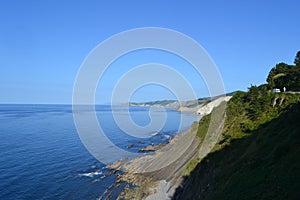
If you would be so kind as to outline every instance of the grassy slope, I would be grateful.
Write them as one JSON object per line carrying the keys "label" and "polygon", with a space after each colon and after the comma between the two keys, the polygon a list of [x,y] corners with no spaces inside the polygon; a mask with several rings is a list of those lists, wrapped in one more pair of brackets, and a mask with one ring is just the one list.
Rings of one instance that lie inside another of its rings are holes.
{"label": "grassy slope", "polygon": [[[183,182],[182,187],[177,189],[174,199],[298,199],[300,195],[300,109],[299,96],[284,94],[275,94],[269,93],[263,88],[254,87],[247,93],[237,92],[227,105],[226,118],[225,126],[219,142],[211,153],[202,160],[192,160],[187,169],[192,170]],[[200,127],[198,135],[203,138],[203,131],[207,126],[210,116],[207,116],[200,121]],[[273,102],[275,98],[284,99],[281,105],[272,106]]]}

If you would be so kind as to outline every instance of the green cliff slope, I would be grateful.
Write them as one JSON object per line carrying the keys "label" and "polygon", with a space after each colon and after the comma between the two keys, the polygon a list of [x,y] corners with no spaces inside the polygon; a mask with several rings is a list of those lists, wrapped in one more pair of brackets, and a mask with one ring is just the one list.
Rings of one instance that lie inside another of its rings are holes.
{"label": "green cliff slope", "polygon": [[[225,123],[221,137],[211,153],[201,160],[192,160],[185,173],[187,175],[181,185],[176,192],[173,199],[300,199],[300,110],[299,95],[287,94],[282,93],[274,94],[268,91],[266,84],[258,87],[252,86],[247,93],[241,92],[237,92],[227,104]],[[199,123],[198,137],[202,138],[211,116],[207,115]]]}

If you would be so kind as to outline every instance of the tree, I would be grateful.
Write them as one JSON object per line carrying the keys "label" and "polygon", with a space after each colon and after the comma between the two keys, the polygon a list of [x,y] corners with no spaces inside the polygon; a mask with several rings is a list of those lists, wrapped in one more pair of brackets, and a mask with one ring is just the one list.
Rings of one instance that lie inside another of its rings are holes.
{"label": "tree", "polygon": [[300,51],[298,51],[295,58],[294,63],[296,66],[300,66]]}
{"label": "tree", "polygon": [[267,78],[267,84],[268,82],[269,89],[273,89],[275,86],[274,79],[273,78],[276,74],[276,70],[274,66],[270,71]]}
{"label": "tree", "polygon": [[249,119],[254,120],[258,119],[262,112],[265,112],[268,108],[270,104],[271,100],[270,101],[270,96],[267,89],[267,85],[262,85],[258,87],[256,86],[251,85],[251,86],[248,91],[243,98],[244,103],[246,106],[245,108],[247,112],[247,117],[248,115]]}
{"label": "tree", "polygon": [[299,81],[300,77],[299,74],[299,70],[296,66],[292,65],[286,65],[284,69],[283,67],[280,71],[279,69],[277,73],[274,77],[274,82],[276,87],[281,89],[284,87],[285,87],[289,90],[299,90],[300,84],[299,86]]}
{"label": "tree", "polygon": [[283,62],[276,64],[276,66],[270,70],[270,71],[267,78],[268,86],[269,89],[278,88],[282,90],[283,90],[284,86],[288,90],[295,91],[299,91],[300,89],[300,51],[296,54],[295,63],[297,65],[289,65]]}
{"label": "tree", "polygon": [[277,64],[276,65],[275,67],[271,69],[267,78],[267,81],[269,85],[269,89],[271,89],[275,87],[277,88],[281,88],[281,89],[286,86],[287,78],[286,76],[288,71],[293,67],[285,63],[282,62]]}

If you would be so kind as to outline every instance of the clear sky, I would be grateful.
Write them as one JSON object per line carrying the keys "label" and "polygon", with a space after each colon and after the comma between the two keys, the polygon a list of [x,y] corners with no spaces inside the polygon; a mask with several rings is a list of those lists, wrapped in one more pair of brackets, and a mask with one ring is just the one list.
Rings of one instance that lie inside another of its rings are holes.
{"label": "clear sky", "polygon": [[[0,103],[71,103],[73,86],[78,69],[85,58],[94,47],[104,40],[113,35],[129,29],[144,27],[162,27],[177,30],[193,38],[205,48],[217,65],[224,81],[226,91],[245,90],[252,84],[256,85],[264,83],[269,70],[278,62],[293,63],[296,52],[300,49],[300,23],[299,16],[300,0],[277,0],[262,0],[244,1],[218,0],[204,1],[200,0],[190,1],[133,0],[127,1],[69,1],[47,0],[43,1],[19,0],[1,0],[0,5]],[[133,100],[140,101],[155,99],[167,99],[173,97],[170,93],[152,85],[152,90],[156,90],[158,94],[147,97],[147,87],[140,89],[140,94],[135,96]],[[108,80],[102,89],[109,91],[114,86]],[[200,83],[198,96],[206,96],[207,94]],[[106,103],[108,98],[98,98],[100,103]],[[149,52],[149,60],[152,61],[154,52]],[[128,64],[130,56],[123,61]],[[161,55],[165,59],[170,55]]]}

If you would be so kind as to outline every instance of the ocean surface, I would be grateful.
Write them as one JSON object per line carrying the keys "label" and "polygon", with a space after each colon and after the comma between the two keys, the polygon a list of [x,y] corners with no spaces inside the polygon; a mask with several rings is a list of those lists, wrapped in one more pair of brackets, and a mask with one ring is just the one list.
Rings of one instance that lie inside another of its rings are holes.
{"label": "ocean surface", "polygon": [[[116,179],[113,175],[107,176],[110,172],[105,165],[93,157],[86,149],[82,143],[75,127],[71,105],[15,105],[9,104],[0,106],[0,200],[35,199],[98,199]],[[163,129],[156,133],[154,129],[148,131],[155,133],[151,138],[140,138],[125,134],[117,125],[114,121],[110,106],[96,106],[96,112],[99,122],[110,140],[119,147],[127,151],[136,152],[150,144],[156,144],[165,143],[177,133],[186,129],[195,121],[199,120],[197,116],[175,112],[171,109],[167,109],[167,119]],[[147,125],[151,120],[149,116],[149,108],[141,107],[130,107],[130,114],[134,122],[141,126]],[[123,115],[126,110],[121,106],[116,114]],[[152,110],[156,116],[160,117],[161,110]],[[179,125],[181,116],[185,120],[181,128]],[[133,144],[132,148],[127,147]]]}

